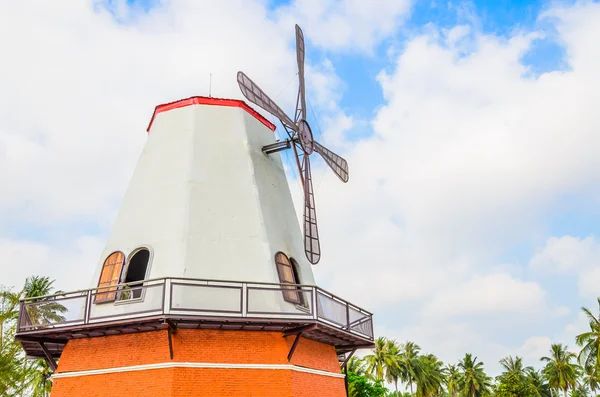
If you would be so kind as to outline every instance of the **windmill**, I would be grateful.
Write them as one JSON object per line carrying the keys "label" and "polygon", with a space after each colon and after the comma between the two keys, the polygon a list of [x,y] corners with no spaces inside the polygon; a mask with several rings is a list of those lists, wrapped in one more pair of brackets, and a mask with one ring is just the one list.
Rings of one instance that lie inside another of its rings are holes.
{"label": "windmill", "polygon": [[313,134],[310,126],[306,119],[306,104],[304,66],[305,51],[304,36],[300,27],[296,24],[296,46],[299,84],[295,115],[293,120],[255,83],[243,72],[238,72],[237,79],[240,88],[244,96],[251,102],[259,106],[280,120],[288,135],[287,139],[264,146],[262,149],[265,154],[269,154],[289,149],[293,149],[304,193],[304,247],[306,256],[310,263],[315,264],[319,262],[321,256],[311,172],[310,155],[315,152],[321,155],[325,161],[333,171],[344,183],[348,181],[349,177],[347,161],[340,156],[314,140]]}

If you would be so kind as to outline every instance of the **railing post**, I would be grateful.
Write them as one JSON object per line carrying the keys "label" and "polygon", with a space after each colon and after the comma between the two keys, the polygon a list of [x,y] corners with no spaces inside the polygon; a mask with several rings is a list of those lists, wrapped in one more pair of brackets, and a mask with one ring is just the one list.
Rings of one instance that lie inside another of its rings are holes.
{"label": "railing post", "polygon": [[314,319],[318,319],[318,314],[319,316],[318,310],[318,306],[317,304],[318,300],[317,296],[318,292],[317,287],[313,286],[312,289],[313,310],[313,317]]}
{"label": "railing post", "polygon": [[[24,307],[24,301],[21,300],[19,303],[19,312],[17,322],[17,332],[18,334],[21,330],[21,324]],[[0,335],[1,338],[3,336],[1,335]]]}
{"label": "railing post", "polygon": [[162,310],[163,314],[169,314],[170,312],[172,294],[172,289],[173,287],[170,278],[165,278],[163,281],[163,289],[162,294],[163,292],[162,301]]}
{"label": "railing post", "polygon": [[242,283],[241,305],[242,317],[247,317],[248,305],[248,290],[247,283]]}
{"label": "railing post", "polygon": [[92,290],[88,290],[86,294],[85,312],[84,315],[84,324],[88,324],[89,323],[91,307],[92,302],[91,301],[92,294]]}
{"label": "railing post", "polygon": [[349,332],[350,330],[350,323],[349,306],[348,302],[345,302],[346,312],[347,325],[346,328]]}

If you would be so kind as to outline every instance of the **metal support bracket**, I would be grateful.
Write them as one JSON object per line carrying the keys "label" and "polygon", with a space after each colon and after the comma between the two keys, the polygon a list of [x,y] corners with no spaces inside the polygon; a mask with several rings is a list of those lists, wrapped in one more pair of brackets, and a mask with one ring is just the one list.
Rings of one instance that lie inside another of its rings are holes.
{"label": "metal support bracket", "polygon": [[268,154],[275,153],[281,151],[286,150],[291,148],[291,143],[290,139],[287,139],[282,141],[276,142],[272,144],[267,145],[262,148],[263,153]]}
{"label": "metal support bracket", "polygon": [[172,360],[174,356],[173,348],[172,335],[177,333],[177,328],[175,323],[174,323],[169,319],[165,319],[163,325],[167,328],[168,338],[169,347],[170,359]]}
{"label": "metal support bracket", "polygon": [[302,333],[302,331],[301,331],[297,333],[293,343],[288,354],[287,359],[289,363],[294,353],[298,343],[301,337]]}
{"label": "metal support bracket", "polygon": [[350,351],[348,355],[344,360],[341,366],[345,376],[344,379],[345,388],[346,392],[346,395],[349,396],[349,391],[348,378],[347,369],[346,367],[348,362],[352,356],[353,356],[357,349],[355,348]]}
{"label": "metal support bracket", "polygon": [[349,353],[344,360],[342,364],[342,368],[345,372],[347,364],[351,357],[353,356],[357,349],[352,349]]}
{"label": "metal support bracket", "polygon": [[48,349],[45,345],[43,341],[40,341],[39,344],[45,356],[45,360],[50,368],[51,368],[54,373],[57,369],[57,364],[54,358]]}
{"label": "metal support bracket", "polygon": [[284,337],[286,336],[295,335],[302,332],[307,332],[312,331],[318,328],[316,324],[310,324],[308,325],[290,329],[286,331],[284,331]]}

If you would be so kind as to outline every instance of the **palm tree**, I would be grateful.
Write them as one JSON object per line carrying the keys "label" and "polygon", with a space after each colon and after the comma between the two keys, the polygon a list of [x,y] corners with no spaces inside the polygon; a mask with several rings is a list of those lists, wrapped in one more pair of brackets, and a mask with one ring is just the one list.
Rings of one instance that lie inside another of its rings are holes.
{"label": "palm tree", "polygon": [[51,378],[52,372],[50,368],[47,363],[43,360],[35,360],[29,368],[31,375],[31,387],[32,397],[49,397],[52,387],[52,382]]}
{"label": "palm tree", "polygon": [[463,359],[457,364],[460,370],[459,389],[462,395],[466,397],[479,397],[490,392],[490,378],[485,373],[483,367],[483,363],[477,361],[477,357],[473,358],[474,357],[468,352]]}
{"label": "palm tree", "polygon": [[[51,375],[52,373],[47,363],[43,360],[37,360],[30,363],[27,369],[29,374],[28,379],[30,386],[32,397],[48,397],[52,387]],[[68,309],[59,303],[49,300],[37,305],[33,305],[29,306],[28,313],[33,324],[45,324],[55,322],[64,321],[65,318],[58,313],[65,313]],[[61,293],[61,291],[54,291],[54,281],[47,277],[32,276],[26,279],[25,285],[21,293],[24,298],[36,298],[57,293]],[[37,302],[37,299],[32,299],[31,302]]]}
{"label": "palm tree", "polygon": [[416,383],[419,370],[419,354],[420,348],[415,342],[408,341],[401,346],[401,351],[399,363],[400,378],[409,385],[411,395],[413,395],[413,383]]}
{"label": "palm tree", "polygon": [[402,379],[402,373],[400,365],[400,361],[401,357],[400,349],[397,343],[393,340],[388,340],[386,348],[387,352],[386,363],[385,378],[387,382],[394,384],[396,395],[398,395],[398,380]]}
{"label": "palm tree", "polygon": [[18,312],[20,295],[3,288],[0,288],[0,350],[3,345],[3,337],[5,328],[5,324],[15,321],[18,317]]}
{"label": "palm tree", "polygon": [[0,395],[8,397],[19,396],[23,395],[28,385],[28,373],[22,349],[19,343],[14,340],[15,327],[13,322],[11,327],[7,327],[3,330],[5,338],[3,343],[0,347]]}
{"label": "palm tree", "polygon": [[394,341],[391,341],[384,337],[380,337],[375,340],[375,347],[372,351],[372,353],[364,357],[368,373],[372,375],[375,380],[379,380],[390,379],[395,366],[397,366],[397,347]]}
{"label": "palm tree", "polygon": [[[27,313],[33,325],[39,325],[64,321],[65,317],[60,314],[67,312],[67,308],[51,299],[50,299],[38,304],[34,304],[27,306]],[[54,281],[48,277],[32,276],[27,279],[23,290],[21,294],[23,298],[29,298],[28,302],[37,302],[39,299],[31,299],[53,294]],[[56,295],[63,291],[55,291]]]}
{"label": "palm tree", "polygon": [[427,355],[419,356],[418,360],[416,381],[417,387],[416,396],[419,397],[431,397],[429,396],[437,397],[442,389],[443,379],[443,364],[434,354],[429,354]]}
{"label": "palm tree", "polygon": [[[597,373],[600,368],[600,314],[597,318],[589,309],[582,307],[582,311],[584,312],[588,319],[590,330],[576,336],[576,343],[581,349],[578,358],[579,363],[585,368],[586,372],[591,373],[589,372]],[[600,298],[597,299],[600,312]],[[590,384],[590,388],[594,391],[596,390]]]}
{"label": "palm tree", "polygon": [[352,356],[348,361],[346,365],[346,373],[353,373],[357,375],[362,376],[366,375],[366,371],[365,364],[361,359],[355,356]]}
{"label": "palm tree", "polygon": [[444,379],[449,397],[456,397],[459,390],[459,380],[460,374],[458,369],[456,365],[447,365],[443,371],[444,375]]}
{"label": "palm tree", "polygon": [[550,390],[549,386],[545,381],[542,373],[533,369],[532,367],[527,367],[526,372],[526,376],[528,381],[536,390],[538,397],[552,397],[552,394]]}
{"label": "palm tree", "polygon": [[584,382],[589,388],[592,392],[593,393],[597,395],[596,390],[600,389],[600,381],[599,376],[600,374],[597,367],[593,367],[595,368],[584,368],[585,372]]}
{"label": "palm tree", "polygon": [[502,358],[499,362],[508,374],[514,374],[520,377],[524,377],[526,375],[526,371],[533,370],[533,367],[523,367],[523,359],[517,355],[514,359],[511,355],[506,357]]}
{"label": "palm tree", "polygon": [[566,345],[560,344],[552,344],[550,350],[551,355],[548,357],[544,356],[540,360],[546,364],[543,370],[544,377],[546,378],[551,389],[563,391],[564,397],[567,397],[568,388],[574,388],[577,383],[578,368],[577,365],[570,362],[576,359],[576,355],[573,353],[568,351]]}
{"label": "palm tree", "polygon": [[571,389],[569,393],[569,397],[588,397],[588,392],[589,392],[586,386],[584,385],[577,385]]}

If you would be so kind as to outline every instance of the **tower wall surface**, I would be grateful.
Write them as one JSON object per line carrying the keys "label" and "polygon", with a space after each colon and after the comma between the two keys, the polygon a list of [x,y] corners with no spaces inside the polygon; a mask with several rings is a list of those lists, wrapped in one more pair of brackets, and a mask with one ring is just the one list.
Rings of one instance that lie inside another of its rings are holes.
{"label": "tower wall surface", "polygon": [[290,361],[286,358],[295,336],[283,337],[281,332],[246,331],[190,330],[181,329],[173,335],[173,360],[170,356],[167,330],[72,340],[68,342],[62,355],[57,372],[54,376],[54,385],[51,397],[69,397],[82,396],[97,397],[113,395],[150,396],[265,396],[294,397],[323,396],[340,397],[345,396],[344,382],[334,348],[326,344],[301,338]]}
{"label": "tower wall surface", "polygon": [[[284,169],[279,153],[265,155],[261,148],[276,141],[274,132],[266,126],[267,121],[247,107],[230,106],[235,100],[215,100],[204,98],[208,103],[195,103],[155,113],[149,131],[148,139],[136,167],[91,282],[91,287],[97,287],[104,261],[112,252],[121,251],[125,254],[125,275],[129,258],[141,246],[151,251],[145,279],[168,277],[234,281],[280,283],[274,259],[276,252],[281,251],[295,260],[299,284],[315,285],[311,266],[304,256],[303,240]],[[91,313],[95,318],[133,311],[131,305],[154,307],[160,297],[156,289],[144,293],[144,302],[131,302],[126,305],[107,303],[92,306]],[[277,312],[293,309],[293,304],[284,301],[281,292],[255,292],[257,307],[264,311]],[[175,302],[195,301],[199,298],[191,288],[182,288],[175,296]],[[215,289],[213,299],[228,300],[233,308],[237,297]],[[229,106],[217,105],[224,102]]]}

